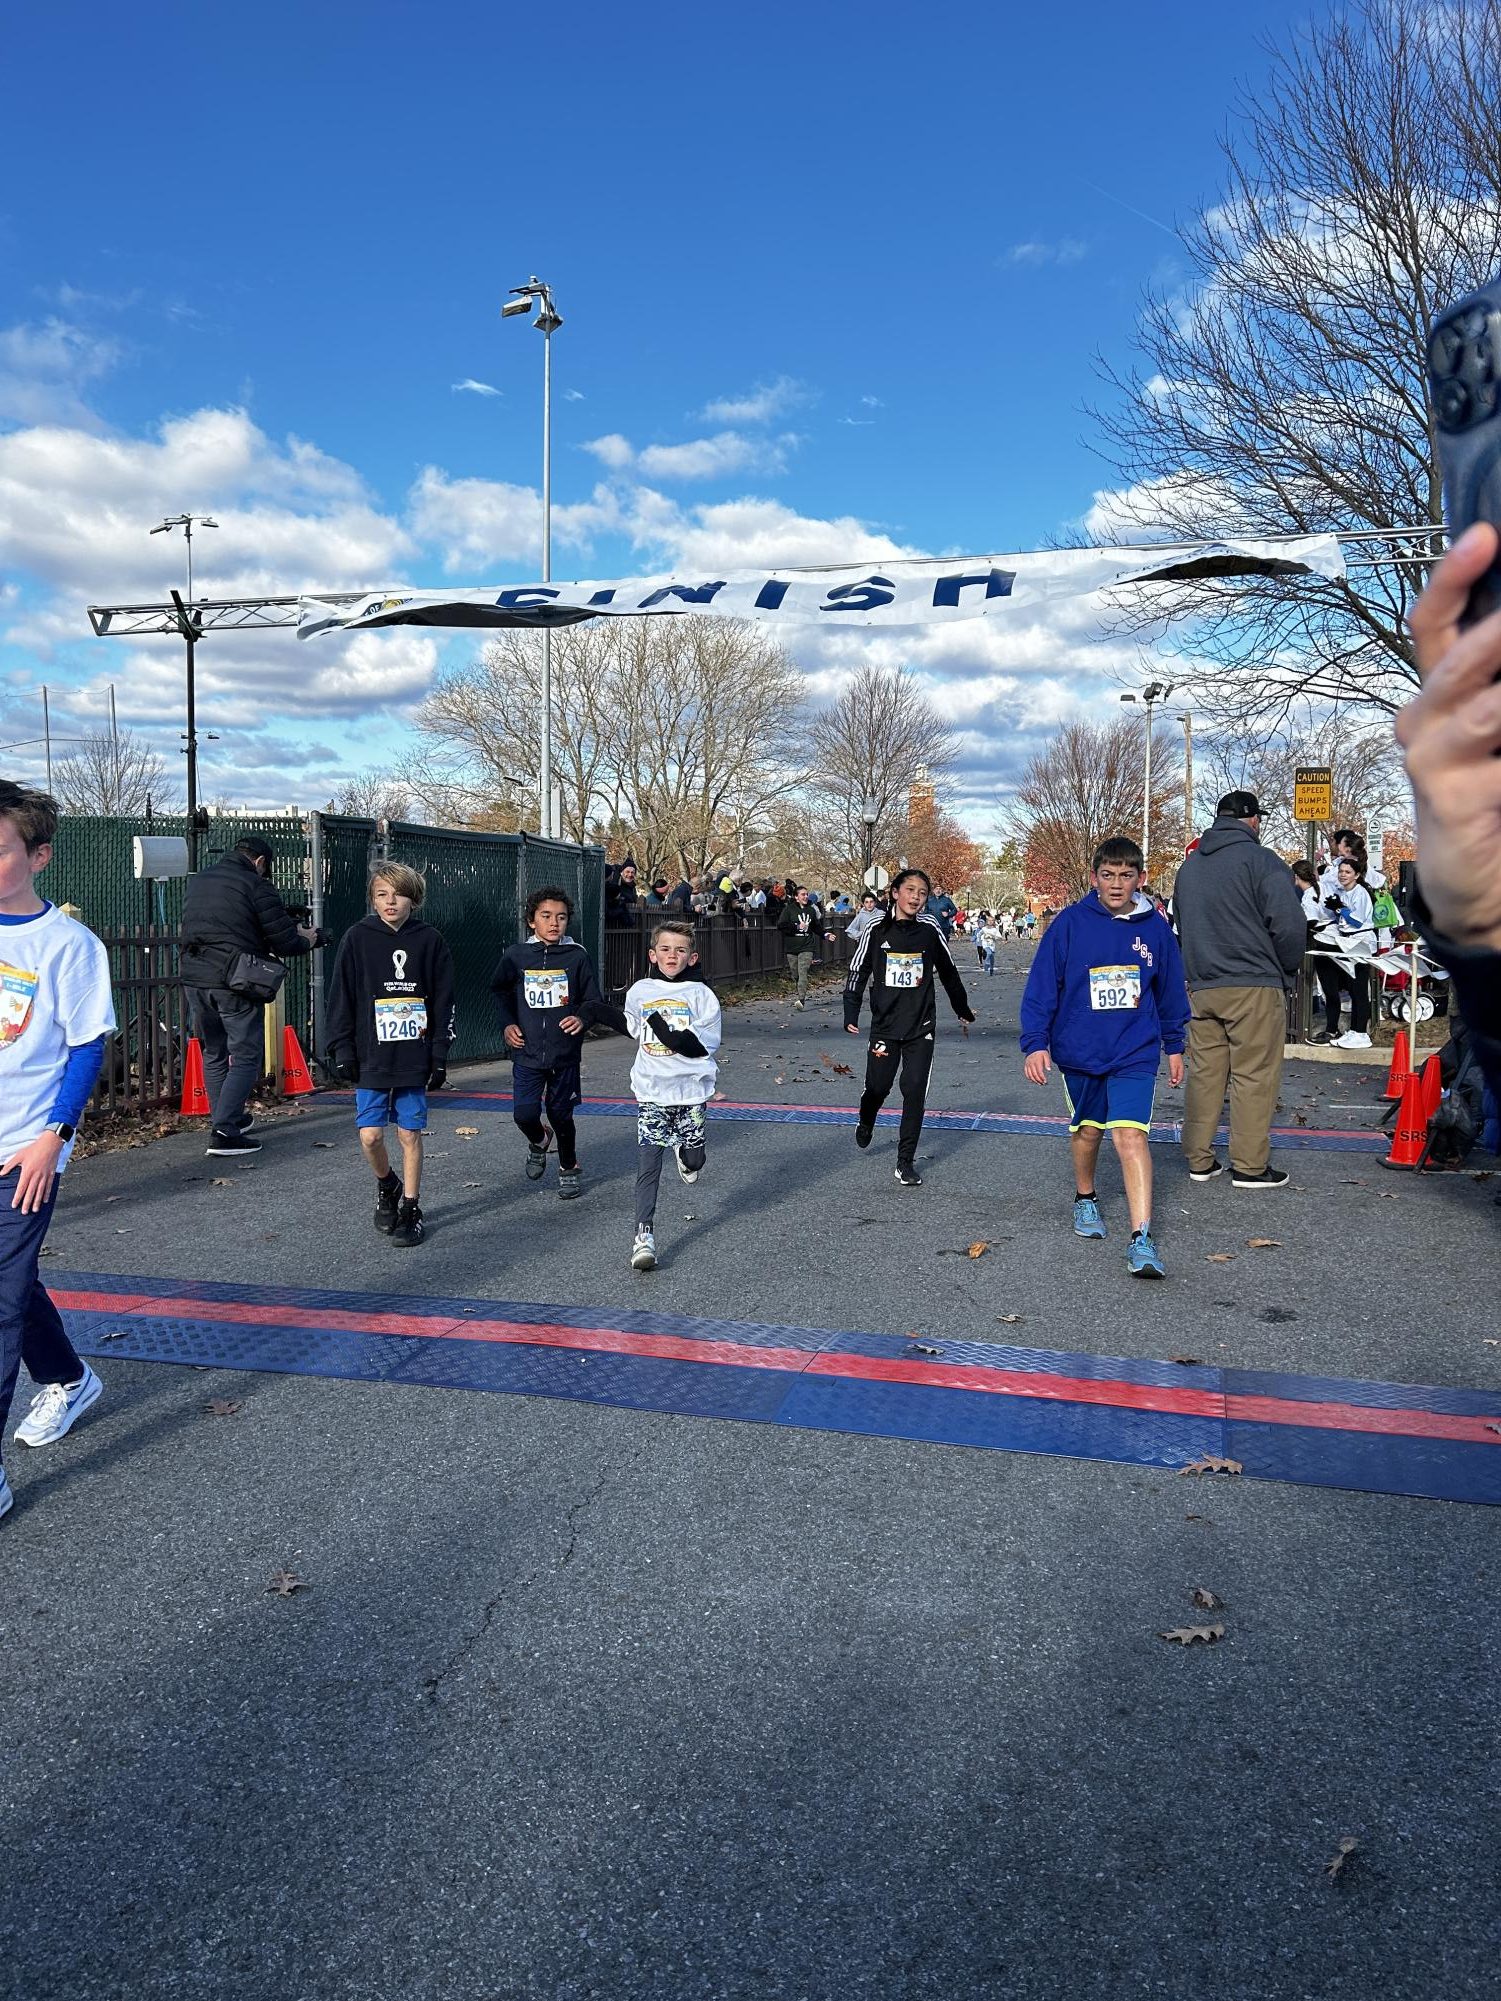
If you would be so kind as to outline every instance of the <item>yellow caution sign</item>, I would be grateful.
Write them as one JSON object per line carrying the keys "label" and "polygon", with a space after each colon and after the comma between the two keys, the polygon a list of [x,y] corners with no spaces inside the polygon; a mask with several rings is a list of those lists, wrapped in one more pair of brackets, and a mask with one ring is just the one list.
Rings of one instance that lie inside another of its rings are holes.
{"label": "yellow caution sign", "polygon": [[1297,822],[1328,822],[1333,816],[1333,776],[1331,766],[1318,767],[1298,767],[1295,773],[1293,816]]}

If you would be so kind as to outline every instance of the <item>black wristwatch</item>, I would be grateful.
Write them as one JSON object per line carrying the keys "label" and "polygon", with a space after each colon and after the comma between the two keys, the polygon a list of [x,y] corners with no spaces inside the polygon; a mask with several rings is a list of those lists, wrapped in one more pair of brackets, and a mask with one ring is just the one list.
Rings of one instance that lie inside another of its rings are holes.
{"label": "black wristwatch", "polygon": [[74,1139],[77,1129],[74,1125],[64,1121],[52,1121],[43,1130],[55,1134],[62,1143],[66,1144]]}

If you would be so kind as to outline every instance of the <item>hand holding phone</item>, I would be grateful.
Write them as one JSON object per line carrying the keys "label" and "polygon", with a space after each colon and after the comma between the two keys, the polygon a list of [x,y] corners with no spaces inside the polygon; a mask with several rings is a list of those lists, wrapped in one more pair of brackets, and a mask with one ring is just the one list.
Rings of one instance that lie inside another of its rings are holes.
{"label": "hand holding phone", "polygon": [[[1501,278],[1500,274],[1489,286],[1459,300],[1437,319],[1428,344],[1427,363],[1445,498],[1446,520],[1452,542],[1478,520],[1501,528]],[[1464,629],[1501,607],[1501,559],[1499,555],[1473,586],[1459,626]]]}

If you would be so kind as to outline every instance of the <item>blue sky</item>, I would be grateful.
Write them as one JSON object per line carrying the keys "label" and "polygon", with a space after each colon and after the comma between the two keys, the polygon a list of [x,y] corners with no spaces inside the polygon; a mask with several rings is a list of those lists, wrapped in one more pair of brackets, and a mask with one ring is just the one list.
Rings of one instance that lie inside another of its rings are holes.
{"label": "blue sky", "polygon": [[[555,340],[555,574],[606,576],[685,566],[1035,547],[1085,515],[1112,475],[1091,447],[1092,355],[1127,361],[1142,286],[1181,278],[1172,223],[1219,193],[1218,135],[1300,13],[1282,6],[1115,8],[1000,10],[979,5],[705,8],[402,6],[118,9],[65,3],[19,15],[8,30],[0,192],[0,743],[37,734],[43,681],[68,729],[96,725],[112,678],[124,720],[175,750],[181,649],[90,640],[81,607],[92,599],[155,597],[178,576],[181,545],[145,532],[165,512],[207,508],[224,524],[199,543],[202,592],[525,580],[535,575],[541,336],[497,314],[505,289],[536,271],[552,284],[567,323]],[[320,803],[339,771],[389,763],[430,676],[474,643],[399,631],[312,644],[244,635],[203,648],[202,723],[222,731],[206,790],[244,803]],[[951,629],[922,644],[852,639],[798,656],[814,701],[834,690],[862,645],[913,662],[965,736],[950,799],[979,832],[1022,755],[1063,715],[1114,701],[1112,676],[1132,659],[1076,609],[1004,637]],[[41,775],[31,752],[8,752],[5,769]]]}

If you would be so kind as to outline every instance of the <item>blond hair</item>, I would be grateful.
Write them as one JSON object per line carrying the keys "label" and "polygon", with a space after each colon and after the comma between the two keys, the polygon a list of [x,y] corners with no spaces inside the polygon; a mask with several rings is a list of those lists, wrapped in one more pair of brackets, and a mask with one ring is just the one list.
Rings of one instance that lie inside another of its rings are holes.
{"label": "blond hair", "polygon": [[370,871],[368,893],[372,896],[377,882],[386,882],[397,894],[410,900],[415,910],[425,901],[425,880],[418,871],[406,865],[394,862],[380,862]]}

